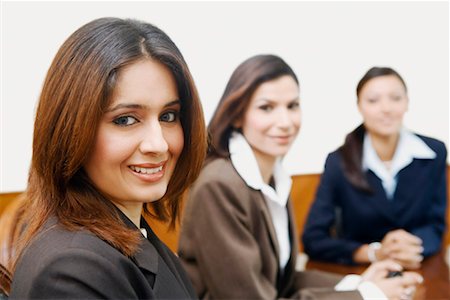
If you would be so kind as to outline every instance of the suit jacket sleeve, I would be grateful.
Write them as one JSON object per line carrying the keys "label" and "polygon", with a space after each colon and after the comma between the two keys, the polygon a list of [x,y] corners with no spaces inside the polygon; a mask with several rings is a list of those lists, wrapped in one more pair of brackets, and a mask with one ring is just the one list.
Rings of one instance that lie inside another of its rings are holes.
{"label": "suit jacket sleeve", "polygon": [[42,268],[29,292],[29,298],[52,299],[90,299],[94,298],[99,299],[136,299],[138,298],[130,284],[124,273],[119,271],[112,263],[100,255],[92,252],[80,249],[72,249],[55,257]]}
{"label": "suit jacket sleeve", "polygon": [[327,158],[324,171],[322,175],[315,199],[310,209],[302,238],[305,252],[313,259],[331,261],[339,263],[349,264],[353,264],[353,252],[363,244],[353,240],[345,240],[332,237],[331,231],[336,221],[336,216],[335,212],[336,204],[336,196],[338,192],[338,186],[344,177],[341,169],[339,157],[330,155]]}
{"label": "suit jacket sleeve", "polygon": [[306,300],[335,300],[339,299],[352,300],[362,299],[361,294],[357,290],[351,291],[335,291],[334,287],[343,277],[339,275],[321,271],[311,270],[313,271],[296,272],[295,285],[296,292],[292,298]]}
{"label": "suit jacket sleeve", "polygon": [[447,198],[447,171],[446,162],[447,152],[444,144],[439,143],[440,146],[437,150],[437,157],[433,172],[435,177],[431,179],[434,184],[433,193],[430,198],[430,207],[427,213],[427,220],[425,225],[415,228],[410,232],[422,239],[424,248],[423,256],[427,257],[439,251],[441,247],[443,236],[445,230]]}

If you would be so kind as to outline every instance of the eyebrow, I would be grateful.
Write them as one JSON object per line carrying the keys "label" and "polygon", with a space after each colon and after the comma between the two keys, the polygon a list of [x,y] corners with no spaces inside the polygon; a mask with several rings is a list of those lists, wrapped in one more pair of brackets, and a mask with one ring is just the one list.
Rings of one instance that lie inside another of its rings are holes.
{"label": "eyebrow", "polygon": [[[269,99],[267,98],[261,98],[257,100],[260,101],[264,101],[269,103],[271,104],[276,103],[279,101]],[[296,97],[296,98],[289,100],[288,103],[294,102],[296,101],[300,101],[300,97]]]}
{"label": "eyebrow", "polygon": [[[132,109],[143,109],[147,110],[151,108],[150,107],[146,105],[137,104],[131,103],[121,103],[119,104],[106,110],[106,112],[112,112],[121,109],[125,108]],[[168,102],[164,106],[164,108],[177,105],[181,105],[181,101],[179,99]]]}

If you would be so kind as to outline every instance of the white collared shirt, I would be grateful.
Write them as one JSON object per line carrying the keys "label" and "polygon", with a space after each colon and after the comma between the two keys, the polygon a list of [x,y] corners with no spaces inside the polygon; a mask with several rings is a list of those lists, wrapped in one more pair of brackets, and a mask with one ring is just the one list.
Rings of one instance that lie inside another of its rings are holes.
{"label": "white collared shirt", "polygon": [[432,159],[436,158],[436,153],[420,138],[411,132],[403,128],[400,132],[400,136],[392,161],[390,169],[387,169],[377,154],[374,148],[369,133],[365,134],[363,145],[362,166],[364,171],[370,169],[381,180],[388,199],[392,199],[398,182],[397,177],[398,172],[407,166],[412,163],[413,159]]}
{"label": "white collared shirt", "polygon": [[287,207],[286,206],[291,188],[292,180],[282,167],[281,160],[278,159],[275,164],[273,176],[275,180],[275,189],[263,181],[257,161],[254,155],[253,151],[243,135],[237,132],[233,132],[229,141],[229,147],[231,162],[238,173],[248,186],[256,190],[260,190],[265,197],[272,219],[273,224],[276,232],[279,248],[279,261],[281,270],[283,271],[290,257],[291,247],[289,235],[289,223]]}

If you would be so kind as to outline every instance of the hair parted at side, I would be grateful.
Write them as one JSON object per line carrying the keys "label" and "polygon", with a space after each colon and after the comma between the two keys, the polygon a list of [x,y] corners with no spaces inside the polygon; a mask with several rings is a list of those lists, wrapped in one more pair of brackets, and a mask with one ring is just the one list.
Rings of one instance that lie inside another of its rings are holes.
{"label": "hair parted at side", "polygon": [[83,170],[83,165],[90,154],[94,144],[99,123],[111,100],[111,96],[122,68],[139,60],[150,59],[160,62],[170,70],[176,82],[181,105],[180,117],[184,135],[184,147],[180,156],[164,197],[158,201],[146,204],[145,211],[153,205],[153,216],[174,226],[180,214],[180,201],[186,189],[198,176],[206,153],[207,143],[205,125],[199,96],[187,65],[181,53],[169,37],[157,27],[137,20],[113,18],[101,18],[90,22],[75,31],[62,45],[51,64],[44,82],[37,109],[34,127],[33,152],[25,205],[26,209],[23,219],[27,228],[19,246],[19,255],[49,217],[54,214],[61,224],[70,230],[85,228],[120,250],[126,255],[132,255],[137,249],[140,233],[126,228],[108,200],[97,190]]}
{"label": "hair parted at side", "polygon": [[299,83],[296,75],[289,65],[282,59],[275,55],[256,55],[242,62],[233,72],[226,86],[225,90],[213,115],[208,127],[209,139],[208,160],[218,157],[229,157],[228,142],[231,134],[234,129],[232,124],[242,118],[249,104],[251,96],[260,85],[268,81],[276,79],[284,75],[291,76],[297,84]]}
{"label": "hair parted at side", "polygon": [[[361,124],[354,130],[347,135],[344,144],[339,149],[342,156],[344,174],[351,184],[356,188],[369,193],[374,192],[368,181],[363,171],[362,166],[363,143],[366,130],[364,124]],[[367,71],[358,83],[356,89],[357,101],[359,102],[360,93],[364,86],[372,79],[383,76],[394,76],[398,78],[407,92],[407,87],[402,77],[394,69],[387,67],[373,67]]]}

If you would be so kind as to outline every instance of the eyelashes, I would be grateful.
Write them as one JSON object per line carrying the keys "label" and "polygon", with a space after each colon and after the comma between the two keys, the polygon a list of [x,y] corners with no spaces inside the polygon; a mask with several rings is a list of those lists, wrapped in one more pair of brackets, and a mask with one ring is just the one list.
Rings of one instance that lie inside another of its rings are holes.
{"label": "eyelashes", "polygon": [[[275,109],[275,106],[273,105],[268,104],[265,104],[258,106],[258,109],[263,110],[261,111],[269,112]],[[300,107],[300,103],[296,101],[288,104],[287,107],[290,110],[295,110],[299,108]]]}
{"label": "eyelashes", "polygon": [[[141,122],[137,117],[130,115],[123,115],[116,118],[111,121],[116,125],[122,127],[127,127]],[[173,110],[162,113],[159,117],[159,121],[161,122],[170,123],[176,122],[179,120],[180,116],[180,112],[176,110]]]}
{"label": "eyelashes", "polygon": [[136,117],[130,116],[119,116],[113,120],[113,123],[117,125],[122,127],[126,127],[134,124],[138,122],[139,122]]}

